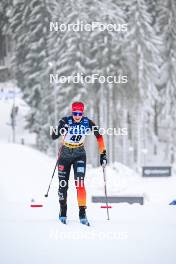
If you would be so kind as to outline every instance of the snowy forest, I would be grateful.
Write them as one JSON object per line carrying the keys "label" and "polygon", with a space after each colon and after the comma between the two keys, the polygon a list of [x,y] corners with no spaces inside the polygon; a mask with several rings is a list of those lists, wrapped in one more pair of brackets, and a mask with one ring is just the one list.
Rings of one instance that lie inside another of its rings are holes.
{"label": "snowy forest", "polygon": [[[60,118],[70,113],[72,102],[79,100],[84,101],[86,108],[85,115],[96,122],[100,127],[106,128],[127,129],[127,135],[117,135],[111,136],[105,135],[105,139],[109,163],[118,161],[131,167],[138,166],[154,162],[154,157],[162,156],[160,163],[164,161],[174,163],[176,153],[176,72],[176,0],[76,0],[1,0],[0,7],[0,15],[1,33],[10,34],[14,42],[15,48],[13,53],[11,75],[23,93],[23,98],[30,108],[30,113],[26,116],[27,124],[27,129],[36,134],[36,147],[44,152],[55,155],[55,144],[50,137],[50,126],[58,123]],[[105,76],[118,74],[128,76],[128,83],[70,83],[58,84],[50,82],[50,74],[57,74],[61,76],[74,76],[77,72],[88,76],[95,73]],[[107,24],[127,24],[127,32],[101,31],[97,30],[91,31],[60,31],[50,30],[50,22],[69,25],[79,21],[90,24],[95,21]],[[98,163],[98,156],[96,139],[92,136],[87,138],[88,159],[95,167]]]}

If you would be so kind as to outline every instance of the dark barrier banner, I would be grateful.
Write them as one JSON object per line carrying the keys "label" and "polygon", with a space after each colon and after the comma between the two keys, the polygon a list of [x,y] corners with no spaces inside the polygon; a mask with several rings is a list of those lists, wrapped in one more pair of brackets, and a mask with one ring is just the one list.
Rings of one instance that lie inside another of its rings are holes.
{"label": "dark barrier banner", "polygon": [[167,177],[171,176],[171,167],[167,166],[169,167],[162,166],[158,166],[154,167],[156,166],[151,167],[147,166],[149,167],[143,167],[143,177]]}
{"label": "dark barrier banner", "polygon": [[[141,196],[108,196],[107,198],[107,202],[110,203],[130,203],[128,204],[138,203],[142,205],[144,204],[144,198]],[[95,203],[106,203],[106,197],[104,196],[92,196],[92,202]]]}

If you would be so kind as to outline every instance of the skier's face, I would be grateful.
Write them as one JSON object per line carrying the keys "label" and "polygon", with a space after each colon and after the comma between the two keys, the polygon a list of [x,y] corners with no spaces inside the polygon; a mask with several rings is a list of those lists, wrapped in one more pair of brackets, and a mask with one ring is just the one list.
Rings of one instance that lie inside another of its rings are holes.
{"label": "skier's face", "polygon": [[77,112],[72,112],[72,114],[74,121],[79,123],[81,121],[83,114],[81,111],[75,111]]}

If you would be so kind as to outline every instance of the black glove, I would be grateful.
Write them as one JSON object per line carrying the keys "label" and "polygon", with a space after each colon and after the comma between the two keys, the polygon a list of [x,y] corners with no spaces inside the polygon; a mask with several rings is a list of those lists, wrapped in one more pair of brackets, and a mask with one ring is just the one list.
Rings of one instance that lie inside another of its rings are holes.
{"label": "black glove", "polygon": [[102,165],[106,166],[107,162],[106,151],[105,149],[101,155],[100,153],[100,163],[102,167]]}

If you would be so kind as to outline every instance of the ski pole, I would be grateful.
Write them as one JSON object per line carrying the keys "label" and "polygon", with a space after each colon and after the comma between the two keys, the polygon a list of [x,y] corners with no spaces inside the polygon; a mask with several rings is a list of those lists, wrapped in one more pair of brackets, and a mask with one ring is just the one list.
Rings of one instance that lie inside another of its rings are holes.
{"label": "ski pole", "polygon": [[52,181],[53,180],[57,165],[58,165],[58,163],[61,153],[62,149],[64,145],[61,145],[58,155],[54,170],[49,184],[47,192],[47,193],[43,196],[48,197],[48,195]]}
{"label": "ski pole", "polygon": [[53,173],[49,184],[47,192],[47,193],[43,196],[48,197],[48,195],[52,181],[53,180],[56,169],[58,163],[58,159],[57,159]]}
{"label": "ski pole", "polygon": [[106,175],[105,169],[106,163],[103,163],[102,168],[103,166],[103,170],[104,184],[104,188],[106,201],[107,215],[107,220],[110,220],[109,215],[109,210],[108,201],[107,192]]}

